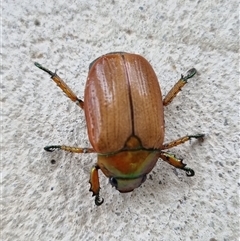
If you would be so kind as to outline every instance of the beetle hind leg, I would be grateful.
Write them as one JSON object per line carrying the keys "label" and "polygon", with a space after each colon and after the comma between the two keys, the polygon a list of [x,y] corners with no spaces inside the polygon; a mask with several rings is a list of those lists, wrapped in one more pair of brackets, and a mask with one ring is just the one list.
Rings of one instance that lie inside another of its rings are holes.
{"label": "beetle hind leg", "polygon": [[166,106],[172,102],[172,101],[181,90],[183,86],[187,83],[187,80],[193,77],[196,73],[197,72],[195,68],[191,68],[193,69],[188,70],[185,76],[181,75],[181,77],[180,79],[172,88],[167,94],[163,100],[163,105]]}
{"label": "beetle hind leg", "polygon": [[174,155],[168,153],[162,152],[159,155],[159,157],[163,160],[167,162],[171,165],[179,169],[181,169],[185,171],[187,176],[190,177],[190,176],[194,176],[195,174],[194,170],[188,167],[186,167],[186,163],[185,165],[181,159],[177,159]]}
{"label": "beetle hind leg", "polygon": [[69,98],[79,106],[83,109],[84,109],[84,102],[76,96],[76,95],[64,81],[58,76],[56,72],[53,72],[39,64],[40,63],[34,62],[35,66],[49,74],[54,82],[58,85],[67,96]]}

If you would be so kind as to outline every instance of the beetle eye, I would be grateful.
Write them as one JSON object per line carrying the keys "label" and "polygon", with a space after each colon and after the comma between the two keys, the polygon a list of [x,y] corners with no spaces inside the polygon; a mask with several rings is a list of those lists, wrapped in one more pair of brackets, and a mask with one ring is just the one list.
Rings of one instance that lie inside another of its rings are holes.
{"label": "beetle eye", "polygon": [[146,181],[147,177],[147,175],[144,175],[142,179],[142,183],[144,183]]}
{"label": "beetle eye", "polygon": [[110,180],[110,183],[111,185],[117,188],[118,184],[117,180],[115,179],[117,178],[112,177],[108,179]]}

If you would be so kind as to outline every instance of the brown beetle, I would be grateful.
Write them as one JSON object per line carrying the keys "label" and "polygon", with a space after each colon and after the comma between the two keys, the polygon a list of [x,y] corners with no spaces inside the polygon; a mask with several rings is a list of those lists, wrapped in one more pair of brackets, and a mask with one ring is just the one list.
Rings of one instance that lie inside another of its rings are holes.
{"label": "brown beetle", "polygon": [[204,135],[200,134],[186,136],[166,144],[163,144],[164,138],[164,117],[163,106],[168,105],[186,83],[188,79],[195,75],[196,70],[192,69],[187,72],[186,76],[181,76],[180,80],[176,83],[163,100],[158,80],[154,71],[148,61],[139,55],[121,52],[107,54],[98,58],[90,64],[84,97],[84,102],[78,98],[73,92],[57,74],[43,67],[39,64],[35,63],[36,66],[51,75],[51,77],[69,98],[80,106],[84,110],[86,119],[88,134],[92,148],[84,148],[54,145],[45,147],[45,151],[53,151],[57,149],[78,153],[98,153],[98,162],[92,169],[90,177],[91,190],[95,199],[96,206],[103,203],[99,196],[100,187],[99,183],[98,168],[109,178],[110,182],[114,187],[121,192],[129,192],[138,187],[146,180],[146,176],[153,168],[159,158],[160,158],[177,168],[183,169],[188,176],[194,176],[194,171],[186,166],[182,161],[178,159],[173,155],[162,151],[183,143],[193,138],[202,139]]}

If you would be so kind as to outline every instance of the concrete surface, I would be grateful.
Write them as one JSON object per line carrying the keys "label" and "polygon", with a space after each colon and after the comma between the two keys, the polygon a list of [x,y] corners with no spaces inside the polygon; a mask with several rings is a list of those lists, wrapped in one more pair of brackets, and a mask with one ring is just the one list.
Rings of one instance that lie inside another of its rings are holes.
{"label": "concrete surface", "polygon": [[[37,1],[23,0],[21,1],[2,1],[2,28],[3,59],[2,66],[2,90],[3,130],[1,157],[2,164],[1,237],[3,241],[24,240],[65,240],[105,240],[109,241],[120,240],[167,240],[237,241],[239,237],[239,63],[238,55],[239,43],[238,1],[217,0],[207,1],[177,1],[171,0],[113,1]],[[191,80],[170,106],[165,108],[166,142],[187,134],[206,133],[207,137],[203,143],[193,141],[172,149],[171,153],[175,154],[196,171],[194,178],[188,178],[183,171],[176,170],[160,160],[143,185],[130,194],[121,194],[108,184],[108,180],[100,173],[101,195],[106,200],[102,206],[96,207],[89,191],[89,171],[96,161],[96,155],[71,154],[58,151],[54,153],[46,153],[43,149],[44,145],[53,144],[75,145],[85,147],[90,146],[88,140],[83,112],[68,99],[64,95],[50,79],[48,75],[36,68],[32,62],[37,61],[52,70],[58,69],[59,74],[82,99],[89,63],[99,56],[112,51],[122,51],[138,53],[150,61],[156,72],[164,95],[184,72],[194,66],[198,71],[198,75]],[[56,164],[51,164],[51,160],[55,160]]]}

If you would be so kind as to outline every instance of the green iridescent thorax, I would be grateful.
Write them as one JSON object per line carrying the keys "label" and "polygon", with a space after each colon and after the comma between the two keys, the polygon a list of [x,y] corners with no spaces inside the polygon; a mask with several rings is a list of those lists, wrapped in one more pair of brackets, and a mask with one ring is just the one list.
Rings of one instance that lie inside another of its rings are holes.
{"label": "green iridescent thorax", "polygon": [[141,185],[142,182],[145,181],[146,174],[148,174],[154,167],[159,156],[159,152],[144,150],[133,150],[129,151],[122,151],[118,153],[108,155],[104,155],[98,154],[98,165],[104,174],[111,179],[114,178],[117,183],[114,187],[121,192],[127,192],[131,191]]}

